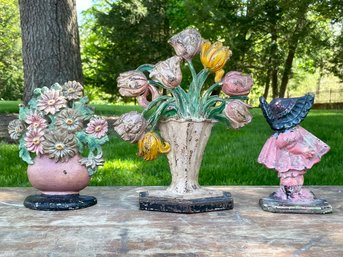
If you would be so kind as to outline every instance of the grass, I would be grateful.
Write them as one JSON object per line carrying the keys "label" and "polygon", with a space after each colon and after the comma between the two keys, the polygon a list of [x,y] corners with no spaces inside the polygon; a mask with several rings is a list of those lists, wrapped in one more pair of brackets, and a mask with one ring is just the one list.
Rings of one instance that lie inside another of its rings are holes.
{"label": "grass", "polygon": [[[199,180],[201,185],[278,185],[277,175],[273,170],[269,170],[257,163],[257,158],[263,145],[272,132],[258,108],[251,111],[254,116],[253,122],[240,130],[227,129],[223,124],[215,125],[207,146],[200,172]],[[111,134],[109,143],[104,146],[106,164],[92,178],[91,185],[107,186],[118,185],[132,186],[155,185],[168,185],[171,180],[166,156],[160,156],[157,160],[148,162],[143,160],[136,155],[138,145],[132,145],[119,139],[116,135]],[[312,110],[309,115],[302,124],[303,127],[314,134],[325,142],[331,147],[331,151],[323,157],[321,162],[313,167],[305,177],[305,184],[312,185],[343,185],[343,160],[342,156],[343,148],[342,142],[343,138],[343,111]],[[19,159],[16,145],[0,143],[0,186],[30,186],[26,176],[26,165]],[[128,111],[135,110],[139,107],[129,106],[99,106],[99,113],[106,114],[114,113],[118,114]]]}
{"label": "grass", "polygon": [[[96,113],[100,115],[119,115],[126,112],[133,111],[140,111],[143,109],[139,106],[131,105],[104,105],[99,104],[97,105],[90,105],[95,108]],[[22,102],[18,101],[0,101],[0,114],[15,113],[19,113],[19,109],[18,105]]]}
{"label": "grass", "polygon": [[0,101],[0,113],[5,113],[3,114],[12,113],[18,113],[19,110],[18,105],[22,102],[18,101]]}

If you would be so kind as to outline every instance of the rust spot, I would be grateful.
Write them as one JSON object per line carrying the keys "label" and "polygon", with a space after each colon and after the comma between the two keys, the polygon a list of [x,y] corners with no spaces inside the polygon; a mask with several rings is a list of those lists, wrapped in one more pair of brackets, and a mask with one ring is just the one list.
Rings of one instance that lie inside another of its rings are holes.
{"label": "rust spot", "polygon": [[66,169],[65,171],[64,169],[63,172],[66,176],[67,172]]}

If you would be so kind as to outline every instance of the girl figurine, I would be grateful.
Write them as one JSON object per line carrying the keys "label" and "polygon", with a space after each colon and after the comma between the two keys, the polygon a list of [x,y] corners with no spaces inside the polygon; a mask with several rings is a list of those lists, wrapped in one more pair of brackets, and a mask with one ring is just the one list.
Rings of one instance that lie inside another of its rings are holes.
{"label": "girl figurine", "polygon": [[264,165],[268,168],[277,170],[280,181],[280,186],[278,190],[269,197],[260,200],[260,204],[263,209],[268,211],[277,212],[318,213],[318,205],[321,210],[319,213],[324,213],[331,212],[331,207],[325,200],[317,199],[313,193],[307,189],[303,188],[304,179],[304,175],[312,166],[320,161],[321,157],[329,151],[329,146],[306,130],[298,124],[305,118],[312,106],[314,101],[314,95],[310,93],[302,97],[296,98],[278,98],[274,99],[268,104],[264,97],[260,97],[260,104],[263,114],[270,126],[275,132],[266,142],[258,158],[258,162]]}

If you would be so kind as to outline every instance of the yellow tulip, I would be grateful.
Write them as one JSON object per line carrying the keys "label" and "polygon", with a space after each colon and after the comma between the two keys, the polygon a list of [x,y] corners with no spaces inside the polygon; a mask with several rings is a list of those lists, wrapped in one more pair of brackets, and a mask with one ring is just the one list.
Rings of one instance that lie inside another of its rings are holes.
{"label": "yellow tulip", "polygon": [[201,61],[205,68],[215,73],[215,82],[219,82],[224,74],[224,72],[223,68],[227,61],[230,57],[232,54],[228,47],[222,46],[224,45],[220,42],[216,42],[212,45],[209,41],[205,41],[202,43],[201,54]]}
{"label": "yellow tulip", "polygon": [[170,147],[169,143],[165,143],[163,144],[161,140],[157,134],[153,132],[148,132],[138,141],[138,145],[139,149],[138,155],[143,157],[146,160],[153,160],[161,153],[167,153],[170,151]]}

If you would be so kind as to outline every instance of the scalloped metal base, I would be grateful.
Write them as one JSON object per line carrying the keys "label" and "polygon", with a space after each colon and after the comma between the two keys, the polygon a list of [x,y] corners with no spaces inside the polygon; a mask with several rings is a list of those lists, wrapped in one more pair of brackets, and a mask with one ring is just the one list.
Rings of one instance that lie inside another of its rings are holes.
{"label": "scalloped metal base", "polygon": [[61,195],[52,195],[38,194],[36,195],[31,195],[27,197],[24,201],[24,206],[30,209],[36,210],[49,211],[60,211],[73,210],[85,208],[95,205],[97,203],[97,199],[95,197],[91,196],[75,194]]}
{"label": "scalloped metal base", "polygon": [[268,197],[263,198],[258,201],[262,209],[265,211],[276,213],[287,213],[310,214],[325,214],[332,213],[332,206],[324,199],[320,199],[316,198],[310,202],[294,202],[283,200],[275,196],[275,192]]}
{"label": "scalloped metal base", "polygon": [[234,204],[232,196],[229,192],[223,192],[221,196],[207,197],[197,197],[193,198],[189,197],[186,199],[181,196],[150,196],[148,192],[140,192],[139,197],[139,202],[140,210],[155,211],[163,212],[184,213],[188,214],[206,212],[228,210],[233,209]]}

